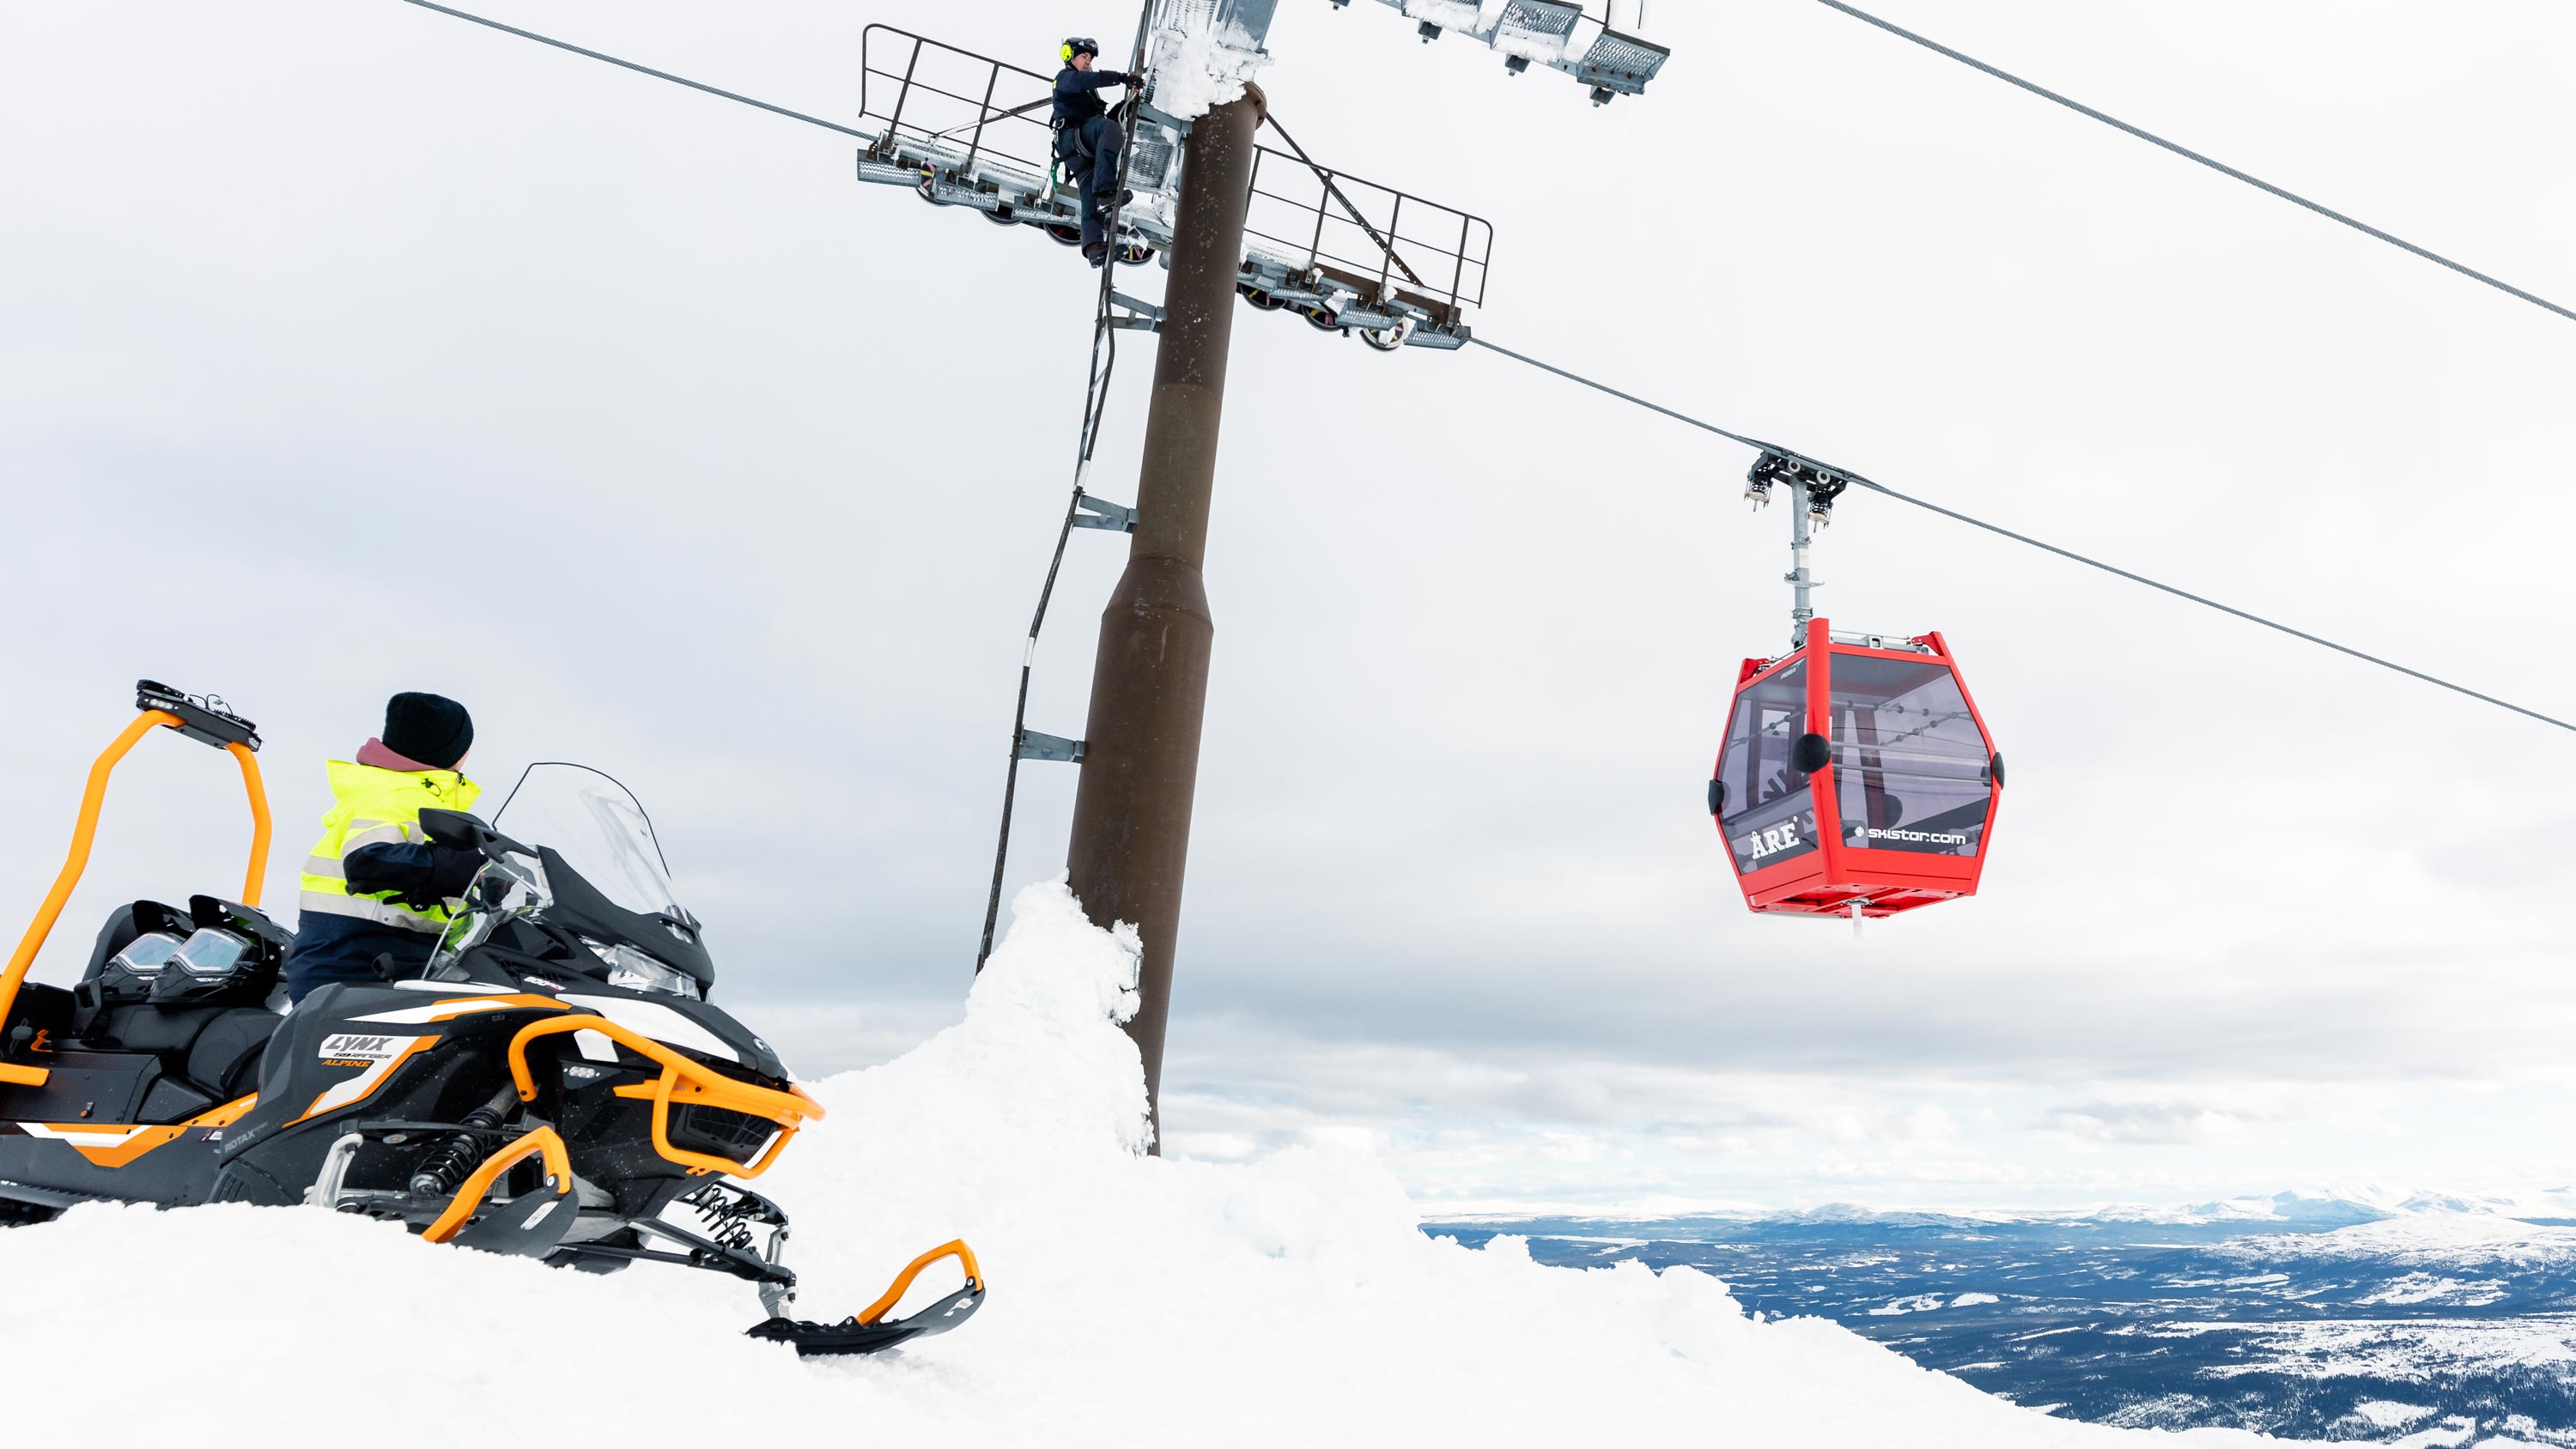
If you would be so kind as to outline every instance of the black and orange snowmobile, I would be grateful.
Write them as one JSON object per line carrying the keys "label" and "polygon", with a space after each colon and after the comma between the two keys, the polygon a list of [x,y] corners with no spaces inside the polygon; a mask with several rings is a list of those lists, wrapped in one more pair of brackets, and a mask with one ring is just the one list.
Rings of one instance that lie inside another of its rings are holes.
{"label": "black and orange snowmobile", "polygon": [[[768,1044],[707,998],[716,974],[698,920],[676,901],[650,820],[631,793],[597,770],[561,763],[531,766],[490,824],[462,812],[422,811],[421,828],[437,844],[478,852],[485,861],[424,971],[379,983],[327,985],[286,1011],[279,973],[294,937],[258,909],[270,833],[255,727],[222,704],[142,681],[136,717],[91,769],[68,861],[0,979],[0,1225],[41,1223],[84,1201],[308,1205],[401,1223],[424,1238],[601,1272],[652,1261],[729,1274],[753,1283],[771,1317],[750,1332],[812,1354],[868,1353],[958,1326],[979,1307],[986,1289],[971,1249],[954,1241],[916,1258],[872,1307],[836,1324],[792,1319],[796,1276],[780,1261],[789,1226],[780,1208],[747,1188],[822,1111]],[[227,751],[243,774],[254,824],[248,875],[238,901],[198,894],[183,908],[141,899],[110,914],[76,986],[49,986],[24,979],[84,870],[113,767],[156,728]],[[903,1319],[888,1316],[925,1268],[950,1257],[964,1270],[965,1286]]]}

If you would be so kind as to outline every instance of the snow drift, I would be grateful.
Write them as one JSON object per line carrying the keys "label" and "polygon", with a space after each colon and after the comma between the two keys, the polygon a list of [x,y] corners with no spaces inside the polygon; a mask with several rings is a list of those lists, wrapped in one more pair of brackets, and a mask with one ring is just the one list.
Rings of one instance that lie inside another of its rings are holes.
{"label": "snow drift", "polygon": [[[95,1384],[107,1365],[149,1362],[145,1391],[93,1399],[78,1436],[87,1444],[303,1442],[334,1426],[415,1442],[679,1443],[707,1435],[762,1447],[946,1441],[982,1445],[1550,1445],[1644,1432],[1663,1442],[1879,1446],[2105,1445],[2140,1437],[2019,1410],[1818,1320],[1751,1320],[1715,1279],[1687,1268],[1568,1270],[1535,1265],[1515,1238],[1476,1251],[1424,1236],[1396,1180],[1369,1158],[1297,1152],[1247,1166],[1147,1159],[1140,1063],[1115,1021],[1133,1000],[1134,938],[1092,928],[1060,884],[1021,893],[1011,934],[969,996],[963,1020],[897,1061],[816,1086],[831,1111],[760,1185],[795,1214],[802,1317],[838,1317],[864,1303],[913,1252],[959,1234],[976,1246],[992,1284],[988,1306],[962,1330],[880,1359],[806,1362],[740,1335],[761,1314],[743,1284],[648,1266],[601,1278],[421,1243],[388,1226],[306,1210],[80,1208],[47,1226],[0,1231],[0,1360],[12,1385]],[[2253,1445],[2246,1434],[2204,1430],[2167,1441]],[[916,1304],[954,1285],[924,1280]]]}

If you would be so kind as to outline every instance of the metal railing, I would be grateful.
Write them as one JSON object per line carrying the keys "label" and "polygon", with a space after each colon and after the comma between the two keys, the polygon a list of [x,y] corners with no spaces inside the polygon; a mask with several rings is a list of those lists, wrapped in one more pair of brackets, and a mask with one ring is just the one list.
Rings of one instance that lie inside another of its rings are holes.
{"label": "metal railing", "polygon": [[1045,178],[1053,164],[1052,77],[883,24],[869,24],[863,32],[861,118],[884,123],[888,136],[938,144],[959,152],[959,170],[990,157]]}
{"label": "metal railing", "polygon": [[1371,301],[1389,295],[1423,310],[1442,328],[1460,322],[1463,307],[1482,306],[1493,228],[1481,218],[1263,146],[1257,149],[1246,232],[1253,248],[1299,270],[1314,269]]}
{"label": "metal railing", "polygon": [[[1322,292],[1352,292],[1363,310],[1394,302],[1422,313],[1435,333],[1454,334],[1469,307],[1482,306],[1494,229],[1481,218],[1316,163],[1281,130],[1293,153],[1256,147],[1247,222],[1247,274],[1298,277]],[[922,189],[933,200],[972,201],[1003,219],[1037,220],[1068,213],[1070,189],[1049,186],[1053,162],[1052,77],[882,23],[863,31],[861,116],[884,129],[865,154],[889,169],[872,180],[904,180],[892,167],[923,171]],[[1129,183],[1141,196],[1170,186],[1177,160],[1171,131],[1157,125],[1140,128],[1127,161]],[[1136,223],[1161,242],[1162,219],[1140,214]]]}

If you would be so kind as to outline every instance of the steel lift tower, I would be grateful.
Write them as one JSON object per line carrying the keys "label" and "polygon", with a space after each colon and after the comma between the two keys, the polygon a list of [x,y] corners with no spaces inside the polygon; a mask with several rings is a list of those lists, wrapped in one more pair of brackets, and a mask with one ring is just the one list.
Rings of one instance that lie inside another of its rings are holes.
{"label": "steel lift tower", "polygon": [[[1150,0],[1134,64],[1152,78],[1127,113],[1129,202],[1117,217],[1112,256],[1130,267],[1160,259],[1168,277],[1160,305],[1137,300],[1104,279],[1081,461],[1067,525],[1130,532],[1131,556],[1102,616],[1085,737],[1076,741],[1014,727],[1002,853],[1021,759],[1059,760],[1081,765],[1068,858],[1071,887],[1097,924],[1133,923],[1143,943],[1139,1010],[1130,1024],[1157,1112],[1214,626],[1203,575],[1236,297],[1263,311],[1292,310],[1320,330],[1359,335],[1380,351],[1455,350],[1468,340],[1467,309],[1482,302],[1492,228],[1471,215],[1319,166],[1276,124],[1249,78],[1260,66],[1278,0]],[[1080,220],[1075,189],[1058,178],[1047,119],[1052,78],[890,27],[869,26],[863,59],[863,121],[880,127],[857,155],[860,181],[912,188],[926,200],[1074,243]],[[1642,91],[1668,53],[1558,0],[1384,0],[1417,21],[1424,40],[1457,32],[1493,45],[1515,76],[1541,64],[1589,85],[1595,104]],[[1131,510],[1087,497],[1088,465],[1105,381],[1101,344],[1125,329],[1159,334],[1137,501]],[[1257,143],[1265,121],[1289,144],[1285,153]]]}

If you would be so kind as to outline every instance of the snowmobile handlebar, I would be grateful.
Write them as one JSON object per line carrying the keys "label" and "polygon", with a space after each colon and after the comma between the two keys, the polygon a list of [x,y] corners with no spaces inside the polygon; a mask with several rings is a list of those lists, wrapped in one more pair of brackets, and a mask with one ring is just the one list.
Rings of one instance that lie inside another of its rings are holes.
{"label": "snowmobile handlebar", "polygon": [[455,849],[474,852],[494,861],[512,853],[531,858],[538,854],[535,850],[501,834],[476,816],[464,811],[425,808],[418,813],[422,832],[431,843]]}
{"label": "snowmobile handlebar", "polygon": [[[752,1179],[764,1174],[806,1122],[826,1117],[825,1109],[799,1086],[783,1092],[727,1078],[650,1038],[606,1018],[586,1012],[547,1018],[521,1029],[509,1043],[507,1061],[521,1101],[534,1101],[538,1090],[527,1058],[527,1047],[542,1037],[580,1031],[593,1031],[663,1067],[653,1084],[638,1084],[616,1088],[616,1095],[652,1101],[651,1138],[655,1151],[665,1159],[700,1172]],[[680,1148],[669,1139],[669,1113],[675,1103],[740,1113],[767,1120],[780,1129],[756,1161],[750,1163]]]}
{"label": "snowmobile handlebar", "polygon": [[[109,779],[122,760],[151,729],[167,728],[222,749],[235,758],[242,774],[255,829],[240,904],[254,909],[259,905],[271,835],[271,816],[255,754],[259,741],[254,726],[210,702],[195,700],[167,686],[146,679],[137,684],[138,714],[95,761],[87,780],[72,842],[65,862],[34,919],[0,976],[0,1024],[8,1020],[24,979],[87,867]],[[40,1086],[48,1079],[47,1069],[0,1062],[0,1084]]]}

